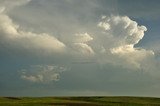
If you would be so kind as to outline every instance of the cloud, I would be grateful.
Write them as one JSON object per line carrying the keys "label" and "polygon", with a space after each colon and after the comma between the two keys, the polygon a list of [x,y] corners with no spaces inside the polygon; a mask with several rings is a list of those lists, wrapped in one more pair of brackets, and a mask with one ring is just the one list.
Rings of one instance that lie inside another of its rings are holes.
{"label": "cloud", "polygon": [[0,7],[0,13],[4,12],[5,8],[6,7]]}
{"label": "cloud", "polygon": [[61,73],[66,70],[64,67],[60,67],[56,65],[33,65],[35,66],[31,66],[30,69],[22,69],[21,72],[21,78],[28,81],[36,83],[49,83],[54,81],[58,81],[60,77],[60,73]]}
{"label": "cloud", "polygon": [[74,52],[83,56],[91,56],[95,53],[94,52],[91,47],[84,43],[74,43],[72,47],[73,47],[73,50],[76,51]]}
{"label": "cloud", "polygon": [[[30,53],[41,55],[42,54],[49,55],[53,55],[56,53],[68,54],[66,55],[71,57],[70,58],[72,61],[72,57],[82,57],[91,56],[91,58],[89,59],[96,58],[98,62],[100,61],[104,64],[111,63],[119,65],[123,65],[124,67],[131,68],[141,68],[141,62],[147,58],[149,57],[153,57],[154,56],[154,52],[150,50],[141,49],[139,48],[135,48],[134,45],[138,43],[143,37],[144,33],[147,29],[145,26],[139,26],[137,23],[126,16],[102,16],[102,20],[98,23],[98,27],[103,29],[96,35],[95,32],[91,35],[86,32],[84,33],[76,33],[72,35],[70,35],[66,40],[66,37],[58,39],[52,35],[45,33],[41,33],[39,34],[32,32],[23,31],[21,27],[18,25],[12,22],[12,20],[9,16],[2,12],[0,15],[0,34],[1,42],[0,40],[1,46],[2,44],[1,49],[13,50],[14,48],[14,51]],[[124,61],[120,63],[119,62],[119,61]],[[99,31],[98,29],[97,27],[97,31]]]}
{"label": "cloud", "polygon": [[[117,42],[118,40],[117,45],[134,45],[136,44],[142,39],[144,35],[144,31],[147,31],[147,28],[144,26],[139,26],[138,23],[130,19],[129,17],[125,16],[111,16],[109,17],[103,18],[102,21],[99,22],[98,26],[101,28],[105,29],[105,34],[108,35],[112,36],[113,39],[114,37]],[[106,25],[110,27],[109,28],[108,27],[106,31],[106,26]]]}
{"label": "cloud", "polygon": [[[127,95],[129,94],[134,95],[147,94],[152,91],[158,92],[159,84],[160,66],[158,61],[160,60],[159,55],[159,42],[156,42],[154,52],[153,49],[153,43],[152,39],[150,48],[145,47],[146,45],[142,40],[147,29],[145,26],[139,24],[134,20],[128,16],[114,15],[117,5],[117,1],[111,0],[102,1],[96,0],[89,0],[84,2],[77,0],[33,0],[30,2],[25,2],[25,0],[14,0],[0,0],[0,59],[1,57],[0,66],[0,84],[2,89],[0,93],[3,94],[28,95],[66,95],[76,95],[76,93],[84,95],[99,95],[105,92],[109,93],[111,95],[123,94]],[[151,25],[145,20],[140,19],[143,24]],[[143,41],[151,40],[146,37]],[[152,86],[157,86],[156,91]],[[21,71],[17,75],[17,70]],[[1,1],[7,1],[6,4]],[[119,88],[118,90],[113,88]]]}
{"label": "cloud", "polygon": [[[144,26],[139,26],[138,23],[130,19],[129,17],[125,16],[115,16],[105,17],[103,16],[102,20],[99,22],[98,27],[102,28],[104,30],[103,33],[104,36],[103,39],[106,38],[106,41],[102,42],[103,43],[102,47],[106,48],[105,52],[109,52],[111,53],[110,55],[114,58],[109,60],[111,60],[115,59],[115,62],[119,60],[122,60],[123,62],[117,64],[120,64],[124,66],[124,67],[133,68],[131,67],[141,68],[141,62],[145,62],[143,61],[147,58],[154,57],[154,52],[151,50],[147,50],[140,48],[135,48],[134,46],[143,38],[145,30],[146,32],[147,30],[148,29]],[[110,42],[109,47],[106,43],[104,42]]]}
{"label": "cloud", "polygon": [[111,53],[116,56],[117,56],[128,64],[125,65],[131,65],[128,67],[132,67],[134,66],[139,69],[141,69],[143,66],[142,67],[141,62],[145,62],[143,61],[146,60],[148,58],[154,57],[154,52],[150,50],[149,52],[149,50],[141,49],[137,49],[130,45],[126,45],[128,46],[123,46],[111,49]]}
{"label": "cloud", "polygon": [[89,46],[89,42],[93,40],[93,38],[87,33],[77,33],[75,34],[70,36],[67,42],[65,43],[68,44],[68,48],[71,52],[70,51],[71,55],[79,55],[77,56],[81,55],[82,57],[85,56],[83,57],[88,56],[93,56],[94,54],[94,52],[91,46]]}
{"label": "cloud", "polygon": [[78,33],[80,34],[75,34],[74,39],[73,37],[73,42],[76,43],[85,43],[93,40],[93,38],[87,33]]}
{"label": "cloud", "polygon": [[[22,26],[14,23],[7,13],[6,9],[7,7],[4,2],[2,7],[1,5],[0,12],[0,50],[5,52],[9,50],[11,52],[24,53],[29,54],[29,56],[33,55],[38,55],[43,56],[45,53],[48,57],[53,59],[56,55],[60,59],[55,62],[57,62],[66,64],[76,58],[78,62],[79,60],[84,59],[90,62],[94,61],[94,63],[101,64],[113,64],[116,66],[122,66],[129,69],[140,69],[150,62],[144,62],[149,60],[154,57],[154,53],[152,50],[148,50],[141,48],[135,47],[143,37],[144,33],[148,29],[144,26],[140,26],[137,22],[132,20],[126,16],[117,16],[113,15],[109,16],[102,16],[100,22],[89,25],[84,23],[83,29],[82,26],[83,24],[80,25],[80,21],[77,21],[72,13],[66,15],[68,16],[69,22],[64,22],[66,21],[63,15],[64,11],[56,12],[57,16],[56,15],[57,20],[53,20],[58,28],[59,32],[53,36],[52,34],[46,33],[36,33],[32,31],[28,31],[24,30]],[[39,79],[40,81],[41,77],[37,76],[28,76],[30,77],[25,76],[26,80],[28,78],[34,80]],[[21,3],[17,2],[5,2],[10,3],[11,7],[13,7],[25,3]],[[73,22],[77,22],[76,24],[72,25]],[[62,22],[57,19],[61,18]],[[58,6],[54,8],[59,8]],[[87,28],[85,25],[88,25]],[[74,28],[72,27],[77,26]],[[67,4],[70,5],[72,4]],[[44,24],[39,24],[42,25]],[[66,60],[67,57],[67,62]]]}
{"label": "cloud", "polygon": [[12,22],[12,18],[11,20],[10,17],[3,13],[0,13],[0,41],[1,47],[0,49],[4,48],[4,47],[8,49],[15,49],[14,51],[22,52],[23,51],[29,52],[36,53],[36,54],[41,52],[42,51],[47,52],[45,53],[49,53],[62,52],[65,48],[65,44],[64,44],[56,38],[54,36],[44,33],[37,34],[37,33],[32,32],[28,32],[21,30],[20,26]]}

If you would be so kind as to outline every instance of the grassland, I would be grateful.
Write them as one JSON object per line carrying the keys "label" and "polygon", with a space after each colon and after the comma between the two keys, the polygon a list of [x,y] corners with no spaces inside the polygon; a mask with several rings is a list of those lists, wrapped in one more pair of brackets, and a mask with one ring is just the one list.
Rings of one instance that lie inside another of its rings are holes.
{"label": "grassland", "polygon": [[0,106],[160,106],[160,98],[141,97],[140,97],[0,97]]}

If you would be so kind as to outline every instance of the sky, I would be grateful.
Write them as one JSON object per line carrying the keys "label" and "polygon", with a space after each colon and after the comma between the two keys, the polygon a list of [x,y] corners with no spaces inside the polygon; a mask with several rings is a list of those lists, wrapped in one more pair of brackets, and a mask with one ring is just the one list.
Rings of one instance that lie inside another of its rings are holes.
{"label": "sky", "polygon": [[159,82],[160,78],[160,29],[160,13],[159,0],[80,0],[0,0],[0,96],[141,96],[160,97],[160,86]]}

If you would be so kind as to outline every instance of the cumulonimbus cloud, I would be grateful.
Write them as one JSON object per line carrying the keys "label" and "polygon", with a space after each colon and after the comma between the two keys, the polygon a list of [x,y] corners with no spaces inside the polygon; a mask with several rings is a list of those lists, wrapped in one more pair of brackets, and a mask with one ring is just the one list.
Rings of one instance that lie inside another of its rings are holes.
{"label": "cumulonimbus cloud", "polygon": [[[140,67],[140,62],[144,60],[143,59],[154,55],[154,51],[136,48],[133,46],[136,44],[142,39],[144,35],[144,31],[147,31],[146,27],[143,26],[139,26],[135,21],[133,21],[126,16],[112,16],[103,18],[98,24],[98,28],[99,27],[103,29],[101,35],[92,35],[92,37],[87,33],[79,33],[74,35],[69,39],[63,42],[55,38],[55,37],[45,33],[38,34],[31,32],[22,31],[18,25],[13,23],[11,19],[7,15],[2,12],[0,15],[0,29],[1,45],[3,45],[7,48],[14,48],[18,50],[29,51],[36,51],[34,52],[38,53],[41,51],[43,51],[51,53],[59,52],[66,53],[63,51],[68,49],[69,50],[73,52],[67,52],[74,55],[76,55],[89,56],[94,54],[98,54],[99,50],[93,49],[95,44],[100,45],[98,49],[102,49],[103,53],[109,54],[109,56],[106,55],[104,58],[110,62],[114,62],[107,58],[121,59],[127,63],[131,63],[131,65],[135,65],[136,67]],[[99,37],[101,44],[96,43],[97,39],[93,36],[102,36],[104,37]],[[88,43],[92,40],[92,44]],[[93,55],[96,56],[98,55]]]}
{"label": "cumulonimbus cloud", "polygon": [[[68,59],[72,60],[73,57],[78,57],[78,59],[90,57],[86,59],[94,60],[98,64],[106,64],[110,63],[116,65],[120,65],[126,68],[134,68],[138,69],[142,68],[150,62],[145,63],[145,61],[148,61],[152,58],[154,58],[154,53],[152,50],[148,50],[141,48],[135,47],[143,37],[144,33],[148,29],[144,26],[141,26],[136,22],[132,20],[126,16],[102,16],[101,20],[98,23],[95,29],[92,33],[85,31],[87,32],[76,33],[72,35],[68,35],[67,37],[61,36],[63,37],[59,39],[52,35],[47,33],[36,33],[22,30],[23,28],[17,24],[15,24],[11,18],[6,14],[8,10],[6,11],[7,6],[3,5],[0,9],[0,50],[3,49],[12,50],[20,52],[20,51],[27,52],[31,52],[37,55],[43,53],[52,56],[56,53],[59,54],[59,53],[64,54],[69,57]],[[55,73],[54,69],[49,69],[50,66],[46,66],[48,71],[43,71],[41,66],[37,66],[34,69],[38,68],[39,71],[36,72],[36,74],[31,73],[31,75],[27,74],[27,70],[23,73],[22,78],[33,82],[41,82],[46,81],[46,76],[49,76],[49,81],[56,80],[58,79],[59,74]],[[10,7],[16,6],[20,4],[17,2],[11,6]],[[63,57],[59,61],[64,61]],[[43,72],[51,73],[49,75]],[[93,33],[97,31],[99,33]],[[21,4],[26,3],[25,1]],[[68,27],[68,24],[65,26]],[[60,57],[59,55],[55,55]],[[31,69],[33,72],[35,71]]]}
{"label": "cumulonimbus cloud", "polygon": [[[103,44],[102,46],[104,47],[106,52],[110,52],[113,58],[117,59],[118,60],[120,59],[124,62],[121,62],[125,64],[122,65],[130,66],[129,67],[133,65],[134,67],[141,68],[141,62],[147,58],[149,57],[149,58],[154,56],[154,52],[151,50],[147,50],[140,48],[135,48],[134,46],[143,38],[145,30],[146,32],[147,30],[148,29],[144,26],[139,26],[138,23],[130,19],[129,17],[125,16],[115,16],[105,17],[103,16],[101,21],[99,22],[98,27],[102,28],[104,38],[106,38],[106,41],[104,42],[101,44]],[[109,47],[108,44],[107,46],[105,42],[109,42],[110,42]],[[117,63],[120,64],[122,64],[121,63]]]}

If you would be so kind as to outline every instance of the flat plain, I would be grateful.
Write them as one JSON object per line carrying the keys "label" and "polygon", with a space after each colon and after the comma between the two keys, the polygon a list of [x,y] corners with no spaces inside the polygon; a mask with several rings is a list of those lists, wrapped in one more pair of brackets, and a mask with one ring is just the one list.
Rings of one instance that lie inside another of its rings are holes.
{"label": "flat plain", "polygon": [[160,98],[146,97],[130,97],[122,96],[117,97],[119,96],[111,97],[107,96],[109,97],[101,96],[95,96],[91,97],[0,97],[0,106],[160,106]]}

